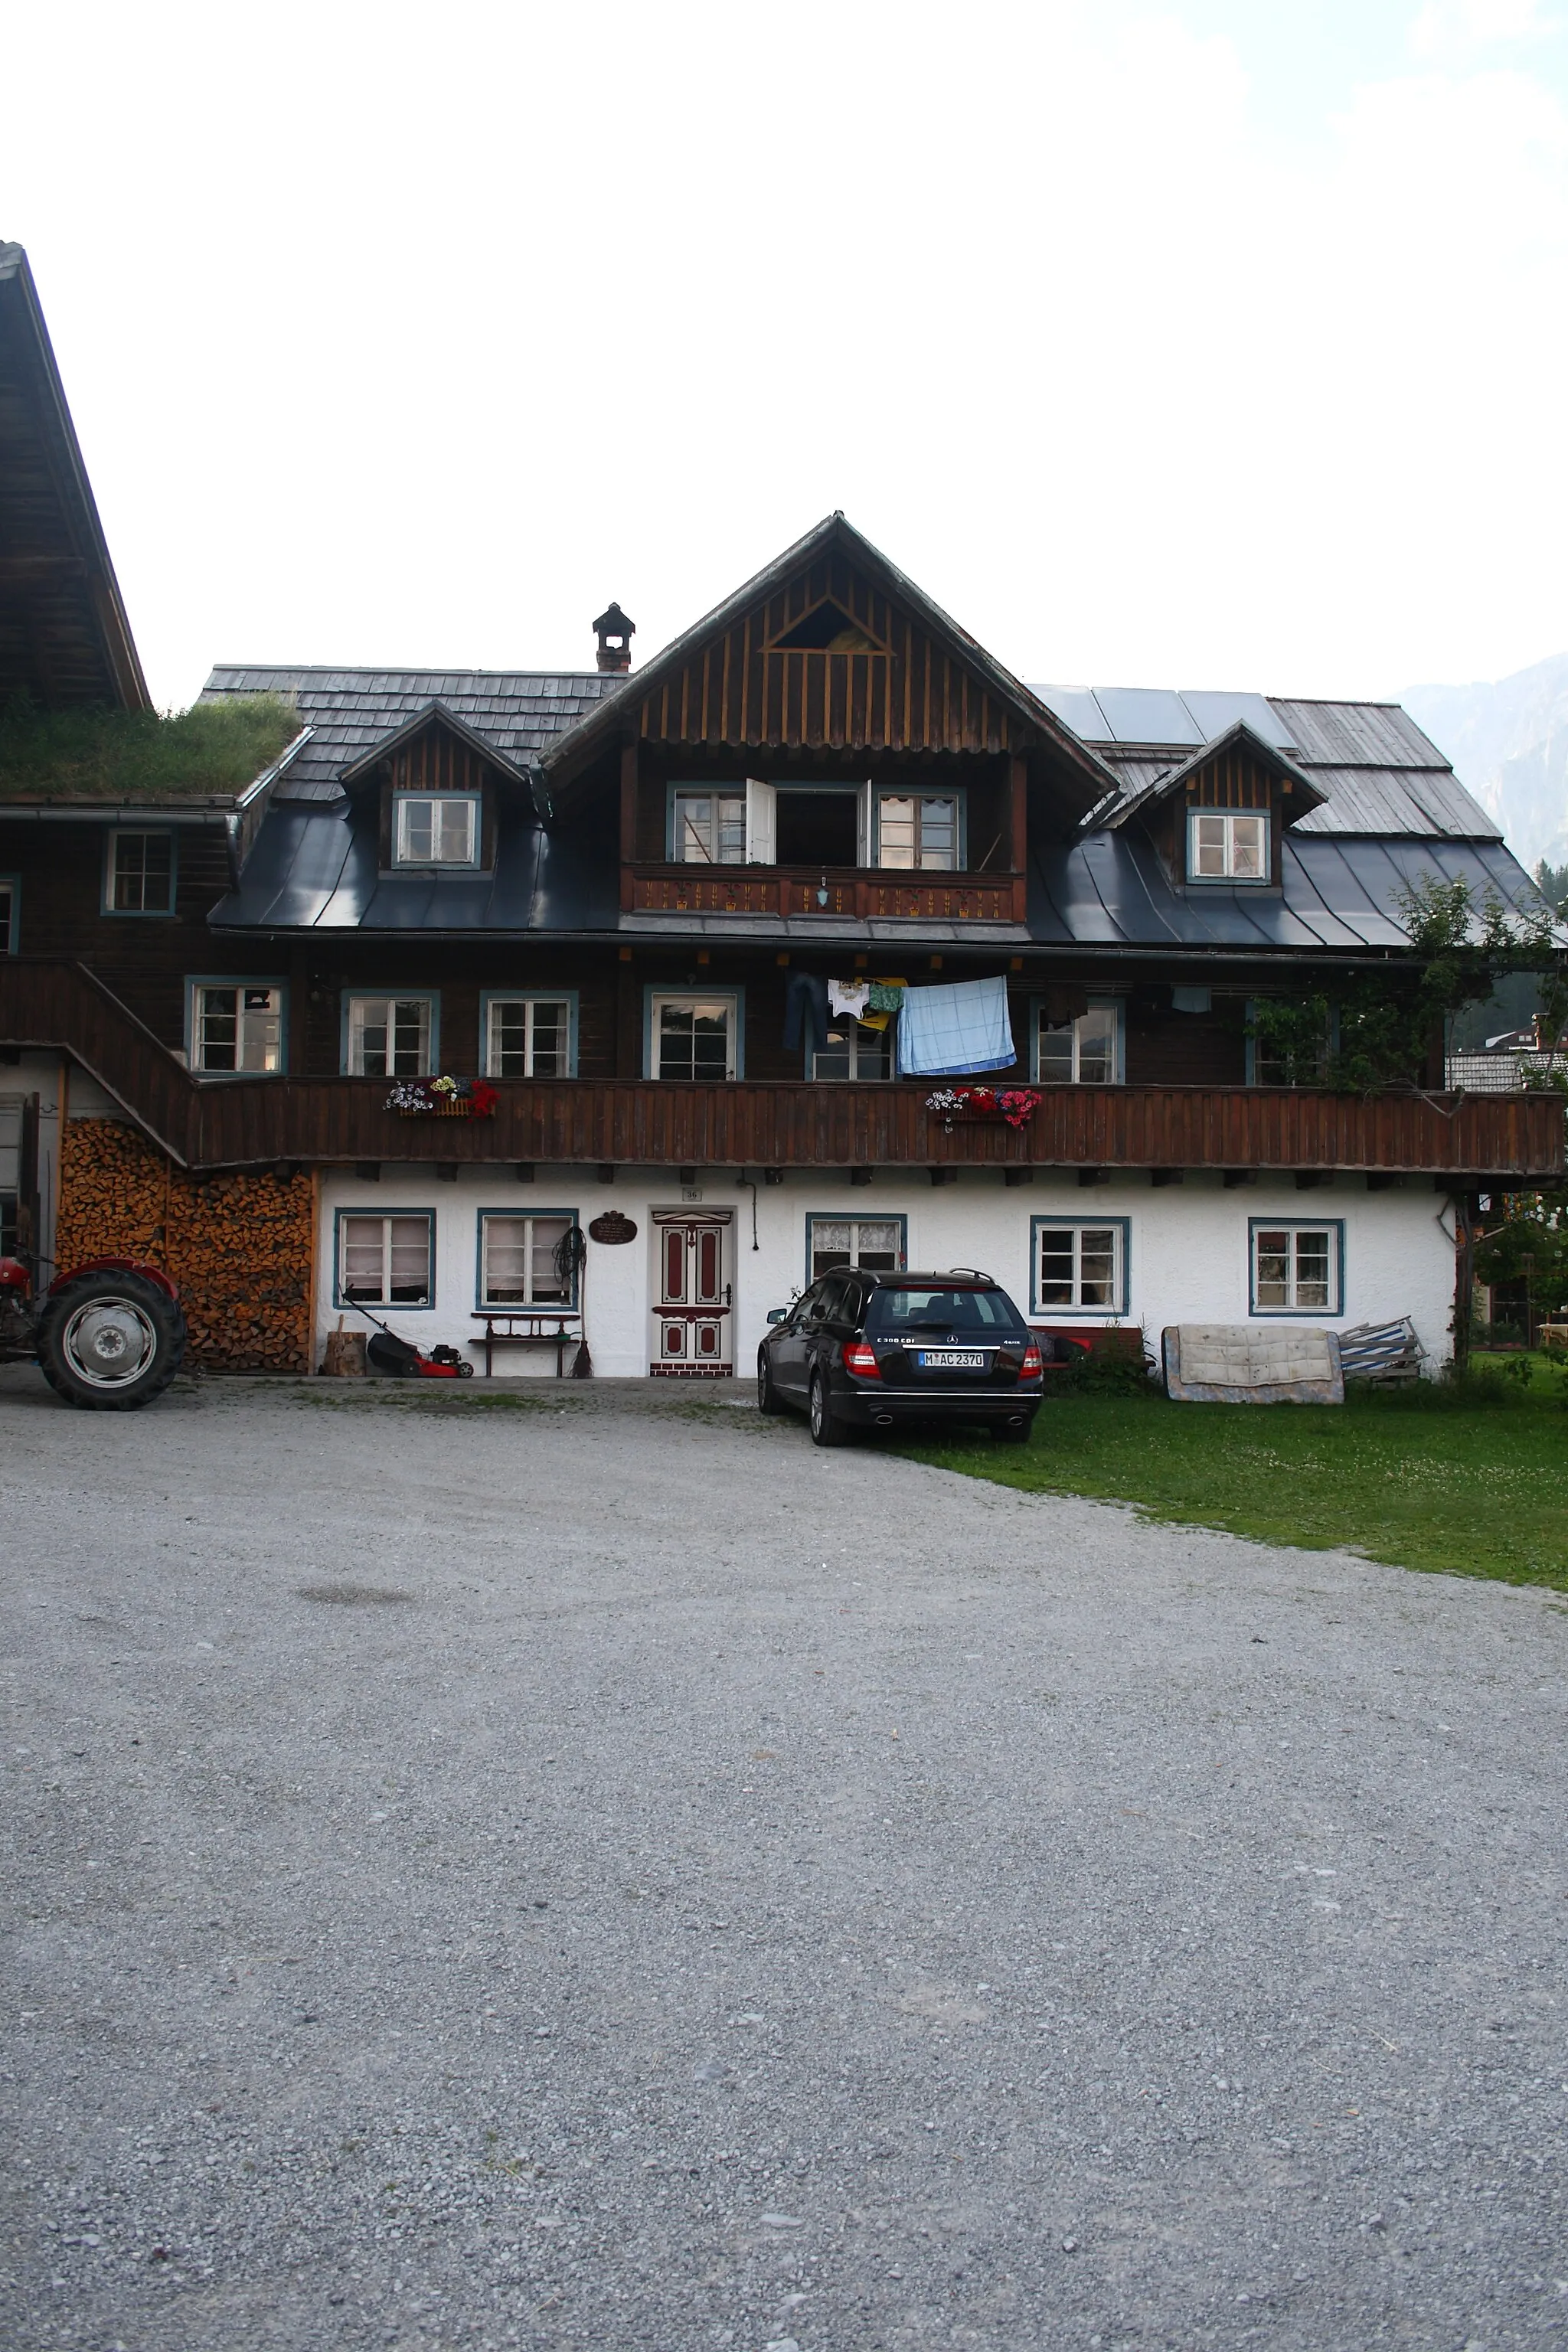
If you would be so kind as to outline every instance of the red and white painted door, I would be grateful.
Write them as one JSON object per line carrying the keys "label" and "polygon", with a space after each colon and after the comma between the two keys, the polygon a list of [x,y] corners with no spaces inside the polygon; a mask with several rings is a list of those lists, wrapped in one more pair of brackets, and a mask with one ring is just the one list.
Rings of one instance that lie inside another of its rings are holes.
{"label": "red and white painted door", "polygon": [[723,1378],[732,1373],[731,1320],[731,1213],[730,1210],[653,1210],[652,1220],[656,1255],[652,1375]]}

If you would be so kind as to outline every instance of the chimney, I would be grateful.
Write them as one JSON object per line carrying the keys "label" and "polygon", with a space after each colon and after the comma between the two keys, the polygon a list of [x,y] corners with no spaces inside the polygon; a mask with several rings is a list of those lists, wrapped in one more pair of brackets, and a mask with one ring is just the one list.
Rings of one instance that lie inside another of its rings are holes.
{"label": "chimney", "polygon": [[629,639],[635,632],[635,625],[622,611],[617,603],[613,602],[593,624],[597,638],[597,669],[605,673],[622,673],[629,671],[631,665]]}

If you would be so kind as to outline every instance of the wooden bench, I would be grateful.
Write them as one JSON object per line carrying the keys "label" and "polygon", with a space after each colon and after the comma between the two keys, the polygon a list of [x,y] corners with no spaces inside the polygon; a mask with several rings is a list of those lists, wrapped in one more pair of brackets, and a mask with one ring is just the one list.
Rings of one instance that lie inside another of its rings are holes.
{"label": "wooden bench", "polygon": [[582,1337],[581,1318],[567,1310],[476,1311],[473,1318],[485,1324],[482,1339],[477,1334],[475,1345],[483,1345],[486,1378],[493,1377],[493,1352],[499,1347],[553,1346],[556,1352],[556,1378],[563,1377],[563,1355],[569,1345],[574,1350]]}

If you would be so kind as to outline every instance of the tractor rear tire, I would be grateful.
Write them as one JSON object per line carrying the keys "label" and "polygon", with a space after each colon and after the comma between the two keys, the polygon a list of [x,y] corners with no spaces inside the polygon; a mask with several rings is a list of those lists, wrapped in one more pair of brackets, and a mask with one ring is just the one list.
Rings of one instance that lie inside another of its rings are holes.
{"label": "tractor rear tire", "polygon": [[154,1283],[134,1274],[105,1270],[70,1280],[46,1301],[38,1327],[37,1359],[47,1381],[68,1402],[91,1411],[130,1411],[152,1402],[168,1387],[182,1364],[187,1339],[185,1321],[178,1303]]}

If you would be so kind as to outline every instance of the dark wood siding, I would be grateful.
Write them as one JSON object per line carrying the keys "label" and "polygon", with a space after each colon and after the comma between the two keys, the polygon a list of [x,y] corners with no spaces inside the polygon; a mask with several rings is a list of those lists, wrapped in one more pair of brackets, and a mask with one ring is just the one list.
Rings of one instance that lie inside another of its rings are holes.
{"label": "dark wood siding", "polygon": [[1564,1165],[1564,1126],[1560,1101],[1545,1096],[1350,1097],[1305,1089],[1127,1087],[1046,1089],[1033,1123],[1017,1131],[998,1121],[947,1129],[924,1105],[929,1085],[825,1086],[800,1083],[691,1086],[591,1079],[502,1082],[493,1120],[404,1119],[384,1108],[384,1080],[291,1078],[197,1083],[82,966],[21,960],[0,963],[0,1042],[66,1051],[109,1086],[150,1134],[183,1164],[205,1167],[407,1160],[804,1167],[956,1165],[1426,1171],[1467,1180],[1560,1183]]}

